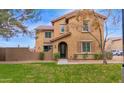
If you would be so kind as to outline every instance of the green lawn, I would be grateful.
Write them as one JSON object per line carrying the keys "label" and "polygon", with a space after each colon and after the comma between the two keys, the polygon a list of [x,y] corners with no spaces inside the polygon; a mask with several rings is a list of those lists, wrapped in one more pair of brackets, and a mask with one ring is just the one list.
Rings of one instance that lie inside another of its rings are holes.
{"label": "green lawn", "polygon": [[84,83],[93,82],[121,82],[121,64],[110,64],[106,65],[100,64],[90,64],[66,65],[58,65],[54,63],[38,63],[36,64],[0,64],[0,82],[27,82],[25,83],[32,82],[67,82],[86,82]]}

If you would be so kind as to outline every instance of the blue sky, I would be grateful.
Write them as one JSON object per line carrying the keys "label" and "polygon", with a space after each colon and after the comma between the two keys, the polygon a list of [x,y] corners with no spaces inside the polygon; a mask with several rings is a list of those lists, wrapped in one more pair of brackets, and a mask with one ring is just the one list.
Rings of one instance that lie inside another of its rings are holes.
{"label": "blue sky", "polygon": [[[74,10],[68,9],[54,9],[56,10],[52,9],[45,9],[41,11],[41,18],[42,18],[39,22],[33,23],[31,23],[27,24],[28,28],[28,29],[32,30],[38,26],[41,25],[51,25],[51,20],[52,20],[60,16],[62,16],[62,15],[72,11]],[[35,38],[27,36],[25,36],[19,35],[21,36],[11,38],[9,41],[4,40],[6,39],[0,38],[0,47],[17,47],[19,44],[21,48],[22,47],[27,47],[34,48],[35,46]],[[115,36],[118,37],[122,35],[121,25],[121,22],[119,23],[115,26],[109,25],[108,26],[109,31],[111,31],[115,33],[111,34],[111,36]],[[108,23],[108,25],[111,21],[111,18]],[[116,12],[115,13],[116,15]]]}

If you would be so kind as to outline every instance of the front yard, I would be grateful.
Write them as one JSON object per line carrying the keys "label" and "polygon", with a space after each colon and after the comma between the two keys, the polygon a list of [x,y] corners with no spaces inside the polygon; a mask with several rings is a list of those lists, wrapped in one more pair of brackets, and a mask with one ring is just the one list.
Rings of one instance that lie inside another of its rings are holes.
{"label": "front yard", "polygon": [[42,82],[46,83],[47,82],[51,83],[52,82],[63,82],[61,83],[68,82],[66,83],[73,82],[77,83],[80,82],[84,83],[93,82],[113,82],[121,82],[121,64],[110,64],[106,65],[100,64],[85,64],[67,65],[58,65],[54,63],[33,63],[31,64],[0,64],[0,82],[22,82],[26,83],[31,82],[31,83],[35,82],[39,83]]}

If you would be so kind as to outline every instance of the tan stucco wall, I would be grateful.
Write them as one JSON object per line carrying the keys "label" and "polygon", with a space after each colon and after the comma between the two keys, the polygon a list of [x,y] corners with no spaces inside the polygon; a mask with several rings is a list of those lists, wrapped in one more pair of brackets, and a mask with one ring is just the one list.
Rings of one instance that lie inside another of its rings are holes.
{"label": "tan stucco wall", "polygon": [[61,24],[65,24],[65,19],[64,18],[60,20],[56,22],[55,22],[53,26],[54,26],[54,37],[56,37],[62,34],[60,31],[61,31]]}
{"label": "tan stucco wall", "polygon": [[[36,41],[36,45],[35,43],[36,47],[36,52],[43,52],[43,45],[46,44],[50,43],[51,38],[45,38],[45,32],[47,31],[38,31],[40,32],[36,33],[37,38]],[[51,31],[52,33],[52,38],[53,36],[53,31]],[[49,30],[48,29],[48,31],[49,31]]]}
{"label": "tan stucco wall", "polygon": [[[79,45],[78,47],[78,42],[82,40],[90,40],[92,41],[91,45],[92,49],[91,47],[91,53],[99,52],[100,50],[99,46],[98,48],[98,43],[96,41],[90,34],[86,32],[82,32],[82,29],[81,28],[77,29],[73,26],[69,26],[69,32],[73,33],[69,36],[62,39],[56,41],[52,43],[53,45],[53,53],[57,53],[59,52],[58,49],[58,44],[61,42],[66,42],[68,47],[68,57],[69,59],[74,57],[74,54],[82,53],[78,51]],[[64,19],[63,19],[61,20],[60,20],[54,23],[54,37],[61,35],[60,30],[60,24],[64,24]],[[101,37],[99,36],[99,32],[98,30],[94,30],[91,25],[90,28],[92,32],[92,34],[94,34],[97,38]],[[75,17],[74,17],[70,19],[69,18],[69,23],[73,23],[78,24],[75,22],[77,22]],[[103,37],[104,33],[105,32],[102,31],[102,37],[105,38]],[[92,19],[91,18],[87,18],[91,21],[92,23]],[[103,25],[103,21],[101,19],[102,25]],[[81,22],[80,22],[81,24],[83,23]],[[102,28],[103,31],[103,28],[102,26]]]}
{"label": "tan stucco wall", "polygon": [[36,42],[35,46],[36,44],[36,52],[40,52],[43,51],[42,44],[43,46],[43,35],[41,31],[40,31],[36,33],[36,38],[37,36]]}

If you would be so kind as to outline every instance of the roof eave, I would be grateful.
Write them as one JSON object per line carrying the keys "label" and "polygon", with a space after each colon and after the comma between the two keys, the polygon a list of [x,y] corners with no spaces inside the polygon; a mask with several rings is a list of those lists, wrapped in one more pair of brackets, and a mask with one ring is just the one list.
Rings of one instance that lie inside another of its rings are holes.
{"label": "roof eave", "polygon": [[70,35],[71,35],[71,32],[69,32],[64,35],[63,33],[63,36],[61,35],[57,37],[50,40],[50,42],[53,42],[61,39]]}
{"label": "roof eave", "polygon": [[[54,22],[58,21],[64,18],[67,18],[68,19],[72,17],[73,16],[67,17],[67,15],[75,12],[77,11],[72,11],[74,12],[71,12],[67,14],[63,15],[65,16],[60,16],[60,17],[55,19],[50,22],[53,24],[54,24]],[[95,12],[98,16],[99,14],[99,17],[103,18],[104,21],[105,19],[106,21],[107,17],[101,14]],[[74,14],[73,17],[75,16]]]}

